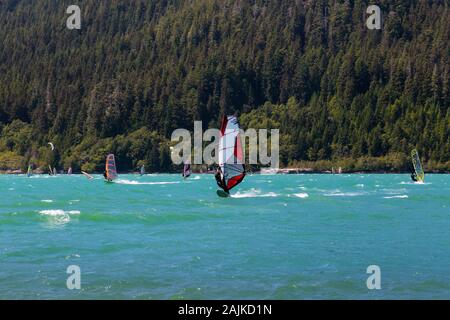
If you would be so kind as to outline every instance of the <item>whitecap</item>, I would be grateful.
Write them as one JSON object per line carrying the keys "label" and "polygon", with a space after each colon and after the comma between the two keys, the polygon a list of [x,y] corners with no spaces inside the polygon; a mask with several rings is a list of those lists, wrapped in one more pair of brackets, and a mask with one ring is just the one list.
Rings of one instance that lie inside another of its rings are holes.
{"label": "whitecap", "polygon": [[388,196],[382,197],[385,199],[397,199],[408,198],[408,195],[397,195],[395,196]]}
{"label": "whitecap", "polygon": [[404,181],[399,184],[406,185],[404,184],[409,185],[431,185],[431,183],[421,182],[415,182],[411,181],[405,182]]}
{"label": "whitecap", "polygon": [[350,197],[361,196],[365,195],[365,193],[359,192],[341,192],[337,193],[332,193],[324,194],[324,196],[331,197]]}
{"label": "whitecap", "polygon": [[237,192],[236,194],[232,195],[231,196],[231,197],[236,198],[246,198],[265,197],[276,197],[279,195],[273,192],[266,193],[262,193],[261,190],[257,189],[251,189],[250,191],[244,192]]}
{"label": "whitecap", "polygon": [[51,200],[41,200],[41,202],[46,203],[52,203],[55,201]]}
{"label": "whitecap", "polygon": [[56,216],[73,215],[79,215],[81,212],[77,210],[66,211],[59,209],[56,209],[52,210],[43,210],[39,211],[40,214],[48,216]]}
{"label": "whitecap", "polygon": [[309,194],[305,193],[297,193],[299,194],[294,194],[295,197],[302,198],[308,198],[309,196]]}
{"label": "whitecap", "polygon": [[178,184],[181,182],[177,181],[171,181],[153,182],[142,182],[131,180],[118,180],[114,182],[118,184],[133,185],[161,185],[174,184]]}

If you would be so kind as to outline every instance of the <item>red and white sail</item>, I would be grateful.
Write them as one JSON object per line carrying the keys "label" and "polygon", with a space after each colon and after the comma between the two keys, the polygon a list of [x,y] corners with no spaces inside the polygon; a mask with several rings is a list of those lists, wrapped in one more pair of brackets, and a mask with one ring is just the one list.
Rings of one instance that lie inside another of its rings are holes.
{"label": "red and white sail", "polygon": [[220,133],[221,133],[219,145],[219,152],[218,156],[219,164],[221,170],[222,178],[228,191],[235,187],[240,183],[241,183],[245,176],[245,171],[242,146],[237,118],[234,116],[224,116],[221,126]]}

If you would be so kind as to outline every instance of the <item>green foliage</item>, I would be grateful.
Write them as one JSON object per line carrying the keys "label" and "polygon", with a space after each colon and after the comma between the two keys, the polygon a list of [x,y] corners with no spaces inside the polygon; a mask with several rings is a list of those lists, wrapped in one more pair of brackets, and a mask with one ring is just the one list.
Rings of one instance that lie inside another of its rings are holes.
{"label": "green foliage", "polygon": [[18,170],[22,168],[23,162],[23,157],[15,153],[10,151],[8,151],[0,153],[0,170]]}
{"label": "green foliage", "polygon": [[[281,132],[281,160],[284,165],[314,161],[328,164],[348,158],[357,168],[401,168],[402,164],[391,159],[393,154],[407,154],[415,146],[430,168],[449,168],[450,154],[449,35],[450,8],[442,1],[380,1],[383,17],[383,30],[367,30],[364,19],[368,2],[359,0],[351,1],[175,0],[134,0],[84,1],[80,4],[82,11],[82,30],[65,29],[65,10],[71,1],[28,1],[6,0],[0,2],[0,127],[0,153],[20,155],[24,164],[31,162],[44,168],[48,166],[101,171],[106,154],[116,152],[120,170],[134,170],[143,163],[148,171],[171,170],[168,139],[175,128],[192,129],[194,120],[203,120],[204,126],[217,127],[222,114],[239,114],[243,128],[279,128]],[[51,153],[47,145],[50,140],[57,149]]]}

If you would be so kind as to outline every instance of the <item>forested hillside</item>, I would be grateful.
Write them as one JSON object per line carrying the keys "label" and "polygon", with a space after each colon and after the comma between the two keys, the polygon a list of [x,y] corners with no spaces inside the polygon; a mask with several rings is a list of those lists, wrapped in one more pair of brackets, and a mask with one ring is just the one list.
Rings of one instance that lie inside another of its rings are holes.
{"label": "forested hillside", "polygon": [[[450,58],[450,12],[448,0],[380,0],[376,3],[356,0],[112,0],[105,1],[1,0],[0,8],[0,169],[24,168],[32,161],[36,166],[92,170],[101,170],[106,153],[115,152],[121,170],[131,170],[144,163],[149,171],[167,171],[173,169],[169,153],[169,141],[172,131],[177,128],[192,129],[194,120],[202,120],[205,127],[217,127],[220,115],[238,113],[243,128],[279,128],[281,132],[281,158],[283,165],[296,165],[304,160],[310,163],[344,163],[353,169],[407,169],[409,151],[416,146],[428,168],[450,170],[450,103],[449,86]],[[369,30],[366,26],[368,4],[378,4],[383,12],[382,30]],[[82,11],[81,31],[66,29],[66,7],[77,3]],[[50,140],[57,147],[53,153],[47,144]]]}

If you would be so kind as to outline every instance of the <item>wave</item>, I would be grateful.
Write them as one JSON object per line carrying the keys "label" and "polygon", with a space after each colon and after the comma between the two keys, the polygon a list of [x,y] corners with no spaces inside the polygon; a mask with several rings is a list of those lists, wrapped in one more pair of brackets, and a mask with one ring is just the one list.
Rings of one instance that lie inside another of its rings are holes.
{"label": "wave", "polygon": [[382,197],[385,199],[397,199],[408,198],[408,195],[396,195],[394,196],[388,196]]}
{"label": "wave", "polygon": [[299,198],[308,198],[309,196],[309,194],[307,193],[300,193],[292,195]]}
{"label": "wave", "polygon": [[431,185],[432,183],[423,182],[419,182],[407,181],[409,182],[402,181],[404,182],[400,182],[400,184],[405,185]]}
{"label": "wave", "polygon": [[360,192],[339,192],[335,193],[330,193],[324,194],[324,196],[331,197],[349,197],[362,196],[366,195],[366,193]]}
{"label": "wave", "polygon": [[180,183],[179,181],[175,181],[169,182],[171,181],[155,182],[141,182],[133,180],[118,180],[114,182],[118,184],[133,185],[159,185],[174,184],[178,184]]}
{"label": "wave", "polygon": [[39,214],[43,215],[49,218],[48,222],[50,227],[55,227],[62,226],[70,222],[71,220],[71,216],[74,215],[79,215],[82,213],[81,212],[77,210],[73,210],[67,211],[56,209],[58,210],[43,210],[39,211]]}
{"label": "wave", "polygon": [[233,198],[247,198],[266,197],[278,197],[278,194],[277,194],[273,192],[266,193],[262,193],[261,190],[257,189],[251,189],[250,191],[244,192],[238,192],[235,194],[230,196]]}
{"label": "wave", "polygon": [[55,201],[51,200],[41,200],[41,202],[46,203],[52,203]]}
{"label": "wave", "polygon": [[77,210],[63,211],[65,210],[56,209],[58,210],[43,210],[39,211],[40,214],[50,216],[55,216],[72,215],[77,215],[81,214],[81,212]]}

